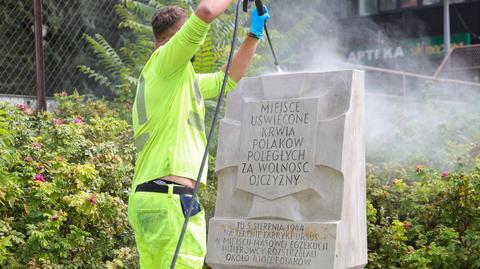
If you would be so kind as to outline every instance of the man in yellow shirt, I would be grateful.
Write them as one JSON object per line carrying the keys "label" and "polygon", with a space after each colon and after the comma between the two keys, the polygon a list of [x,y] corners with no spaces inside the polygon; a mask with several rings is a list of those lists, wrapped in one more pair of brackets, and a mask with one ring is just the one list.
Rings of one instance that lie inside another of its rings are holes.
{"label": "man in yellow shirt", "polygon": [[[170,267],[183,224],[202,159],[206,144],[204,121],[205,114],[204,99],[212,98],[219,95],[225,74],[221,71],[210,74],[195,74],[191,60],[204,42],[211,22],[225,11],[233,0],[201,0],[195,12],[188,19],[183,9],[173,6],[162,8],[155,15],[152,22],[156,49],[143,69],[139,80],[135,102],[133,108],[133,121],[135,142],[138,153],[131,195],[129,199],[129,220],[134,230],[140,257],[140,267],[165,269]],[[202,268],[206,252],[206,234],[204,213],[195,200],[194,207],[181,250],[175,268]],[[235,87],[248,68],[255,53],[258,43],[262,36],[264,23],[269,17],[268,11],[260,17],[255,10],[252,14],[252,25],[249,34],[234,57],[227,86],[227,92]],[[201,177],[201,184],[206,184],[206,166]]]}

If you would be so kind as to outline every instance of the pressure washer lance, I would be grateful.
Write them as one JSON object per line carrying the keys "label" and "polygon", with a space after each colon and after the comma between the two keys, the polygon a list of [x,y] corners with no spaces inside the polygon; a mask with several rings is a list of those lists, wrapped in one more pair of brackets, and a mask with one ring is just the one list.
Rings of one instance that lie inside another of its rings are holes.
{"label": "pressure washer lance", "polygon": [[[230,71],[231,63],[232,63],[237,35],[239,16],[242,0],[238,0],[236,7],[233,37],[231,43],[231,47],[225,71],[225,75],[214,115],[208,137],[202,161],[195,184],[192,196],[193,196],[188,207],[187,215],[186,215],[182,229],[171,264],[170,269],[174,269],[186,231],[193,207],[193,203],[199,188],[202,174],[206,163],[210,146],[221,109],[222,102],[225,95],[225,91]],[[276,67],[279,72],[281,72],[278,61],[273,48],[267,29],[265,24],[265,29],[268,41],[274,57]],[[255,2],[259,15],[263,15],[264,13],[263,5],[261,0],[255,0]],[[252,0],[243,0],[244,6],[244,11],[246,5],[248,12],[248,2]]]}
{"label": "pressure washer lance", "polygon": [[280,67],[280,64],[275,53],[270,37],[266,23],[265,24],[265,31],[268,42],[271,49],[274,60],[274,64],[276,69],[278,73],[282,73],[282,71]]}
{"label": "pressure washer lance", "polygon": [[[281,73],[282,71],[280,68],[280,64],[277,57],[270,37],[267,25],[265,21],[264,28],[265,32],[269,46],[271,50],[273,56],[275,68],[276,68],[277,72]],[[265,11],[264,12],[263,4],[261,0],[254,0],[259,15],[260,16],[264,15]],[[253,1],[253,0],[244,0],[243,3],[243,10],[244,12],[248,12],[249,8],[249,3]]]}

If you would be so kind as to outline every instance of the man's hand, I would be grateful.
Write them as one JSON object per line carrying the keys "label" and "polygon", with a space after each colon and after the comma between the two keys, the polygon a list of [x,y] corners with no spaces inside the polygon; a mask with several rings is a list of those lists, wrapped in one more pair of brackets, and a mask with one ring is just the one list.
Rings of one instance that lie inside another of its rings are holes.
{"label": "man's hand", "polygon": [[263,35],[264,26],[266,22],[270,17],[268,10],[264,5],[265,14],[261,16],[258,15],[257,9],[253,9],[252,14],[252,24],[250,28],[250,33],[235,55],[232,64],[230,73],[230,77],[234,80],[238,82],[243,77],[247,70],[253,58],[260,39]]}
{"label": "man's hand", "polygon": [[210,23],[217,17],[223,13],[228,7],[233,0],[201,0],[195,12],[196,16],[208,23]]}
{"label": "man's hand", "polygon": [[263,6],[264,10],[264,14],[261,16],[259,16],[257,8],[253,8],[251,14],[252,20],[250,30],[250,34],[257,38],[257,39],[261,39],[263,36],[265,23],[270,17],[268,10],[266,6]]}

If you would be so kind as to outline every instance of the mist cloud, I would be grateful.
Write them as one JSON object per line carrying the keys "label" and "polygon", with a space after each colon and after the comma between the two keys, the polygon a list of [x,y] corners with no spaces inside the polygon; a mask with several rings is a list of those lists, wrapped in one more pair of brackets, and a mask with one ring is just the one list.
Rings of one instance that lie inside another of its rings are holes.
{"label": "mist cloud", "polygon": [[[470,161],[475,157],[475,150],[478,146],[480,127],[479,123],[480,111],[478,104],[480,88],[463,86],[454,83],[436,82],[421,78],[366,72],[366,121],[365,126],[367,141],[367,158],[369,162],[379,163],[392,161],[410,163],[421,162],[442,169],[451,169]],[[399,47],[399,39],[388,37],[401,37],[400,29],[392,27],[389,33],[370,20],[350,29],[345,29],[341,24],[334,7],[328,5],[329,1],[305,1],[301,0],[285,1],[272,1],[271,7],[272,19],[269,26],[273,31],[286,32],[294,26],[296,20],[305,16],[312,16],[313,20],[306,34],[292,47],[279,53],[282,69],[292,72],[311,71],[328,71],[346,69],[351,69],[347,63],[360,63],[367,58],[384,58],[393,59],[403,57],[406,52]],[[430,74],[439,64],[431,62],[425,57],[417,56],[418,64],[409,63],[407,72],[419,74]],[[415,32],[421,37],[427,37],[423,30],[427,27],[420,21],[416,21]],[[344,40],[363,40],[367,44],[354,44],[363,49],[349,50],[349,44]],[[377,36],[382,33],[380,42],[386,47],[372,46],[371,38]],[[279,48],[284,47],[281,40],[276,40]],[[397,65],[393,64],[384,67],[395,69]],[[291,55],[297,55],[293,60]]]}

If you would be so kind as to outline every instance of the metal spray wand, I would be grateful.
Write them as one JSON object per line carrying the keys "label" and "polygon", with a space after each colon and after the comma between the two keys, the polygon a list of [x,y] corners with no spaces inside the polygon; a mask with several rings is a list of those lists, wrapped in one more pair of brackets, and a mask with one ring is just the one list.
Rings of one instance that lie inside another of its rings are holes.
{"label": "metal spray wand", "polygon": [[[273,56],[274,60],[274,64],[276,69],[279,73],[283,71],[280,68],[280,64],[276,55],[270,36],[267,25],[267,23],[265,23],[264,27],[267,40]],[[264,15],[265,11],[264,12],[263,4],[261,0],[254,0],[259,16],[260,16]],[[252,2],[253,0],[248,1],[244,0],[243,5],[243,10],[244,12],[248,12],[249,8],[249,2]]]}

